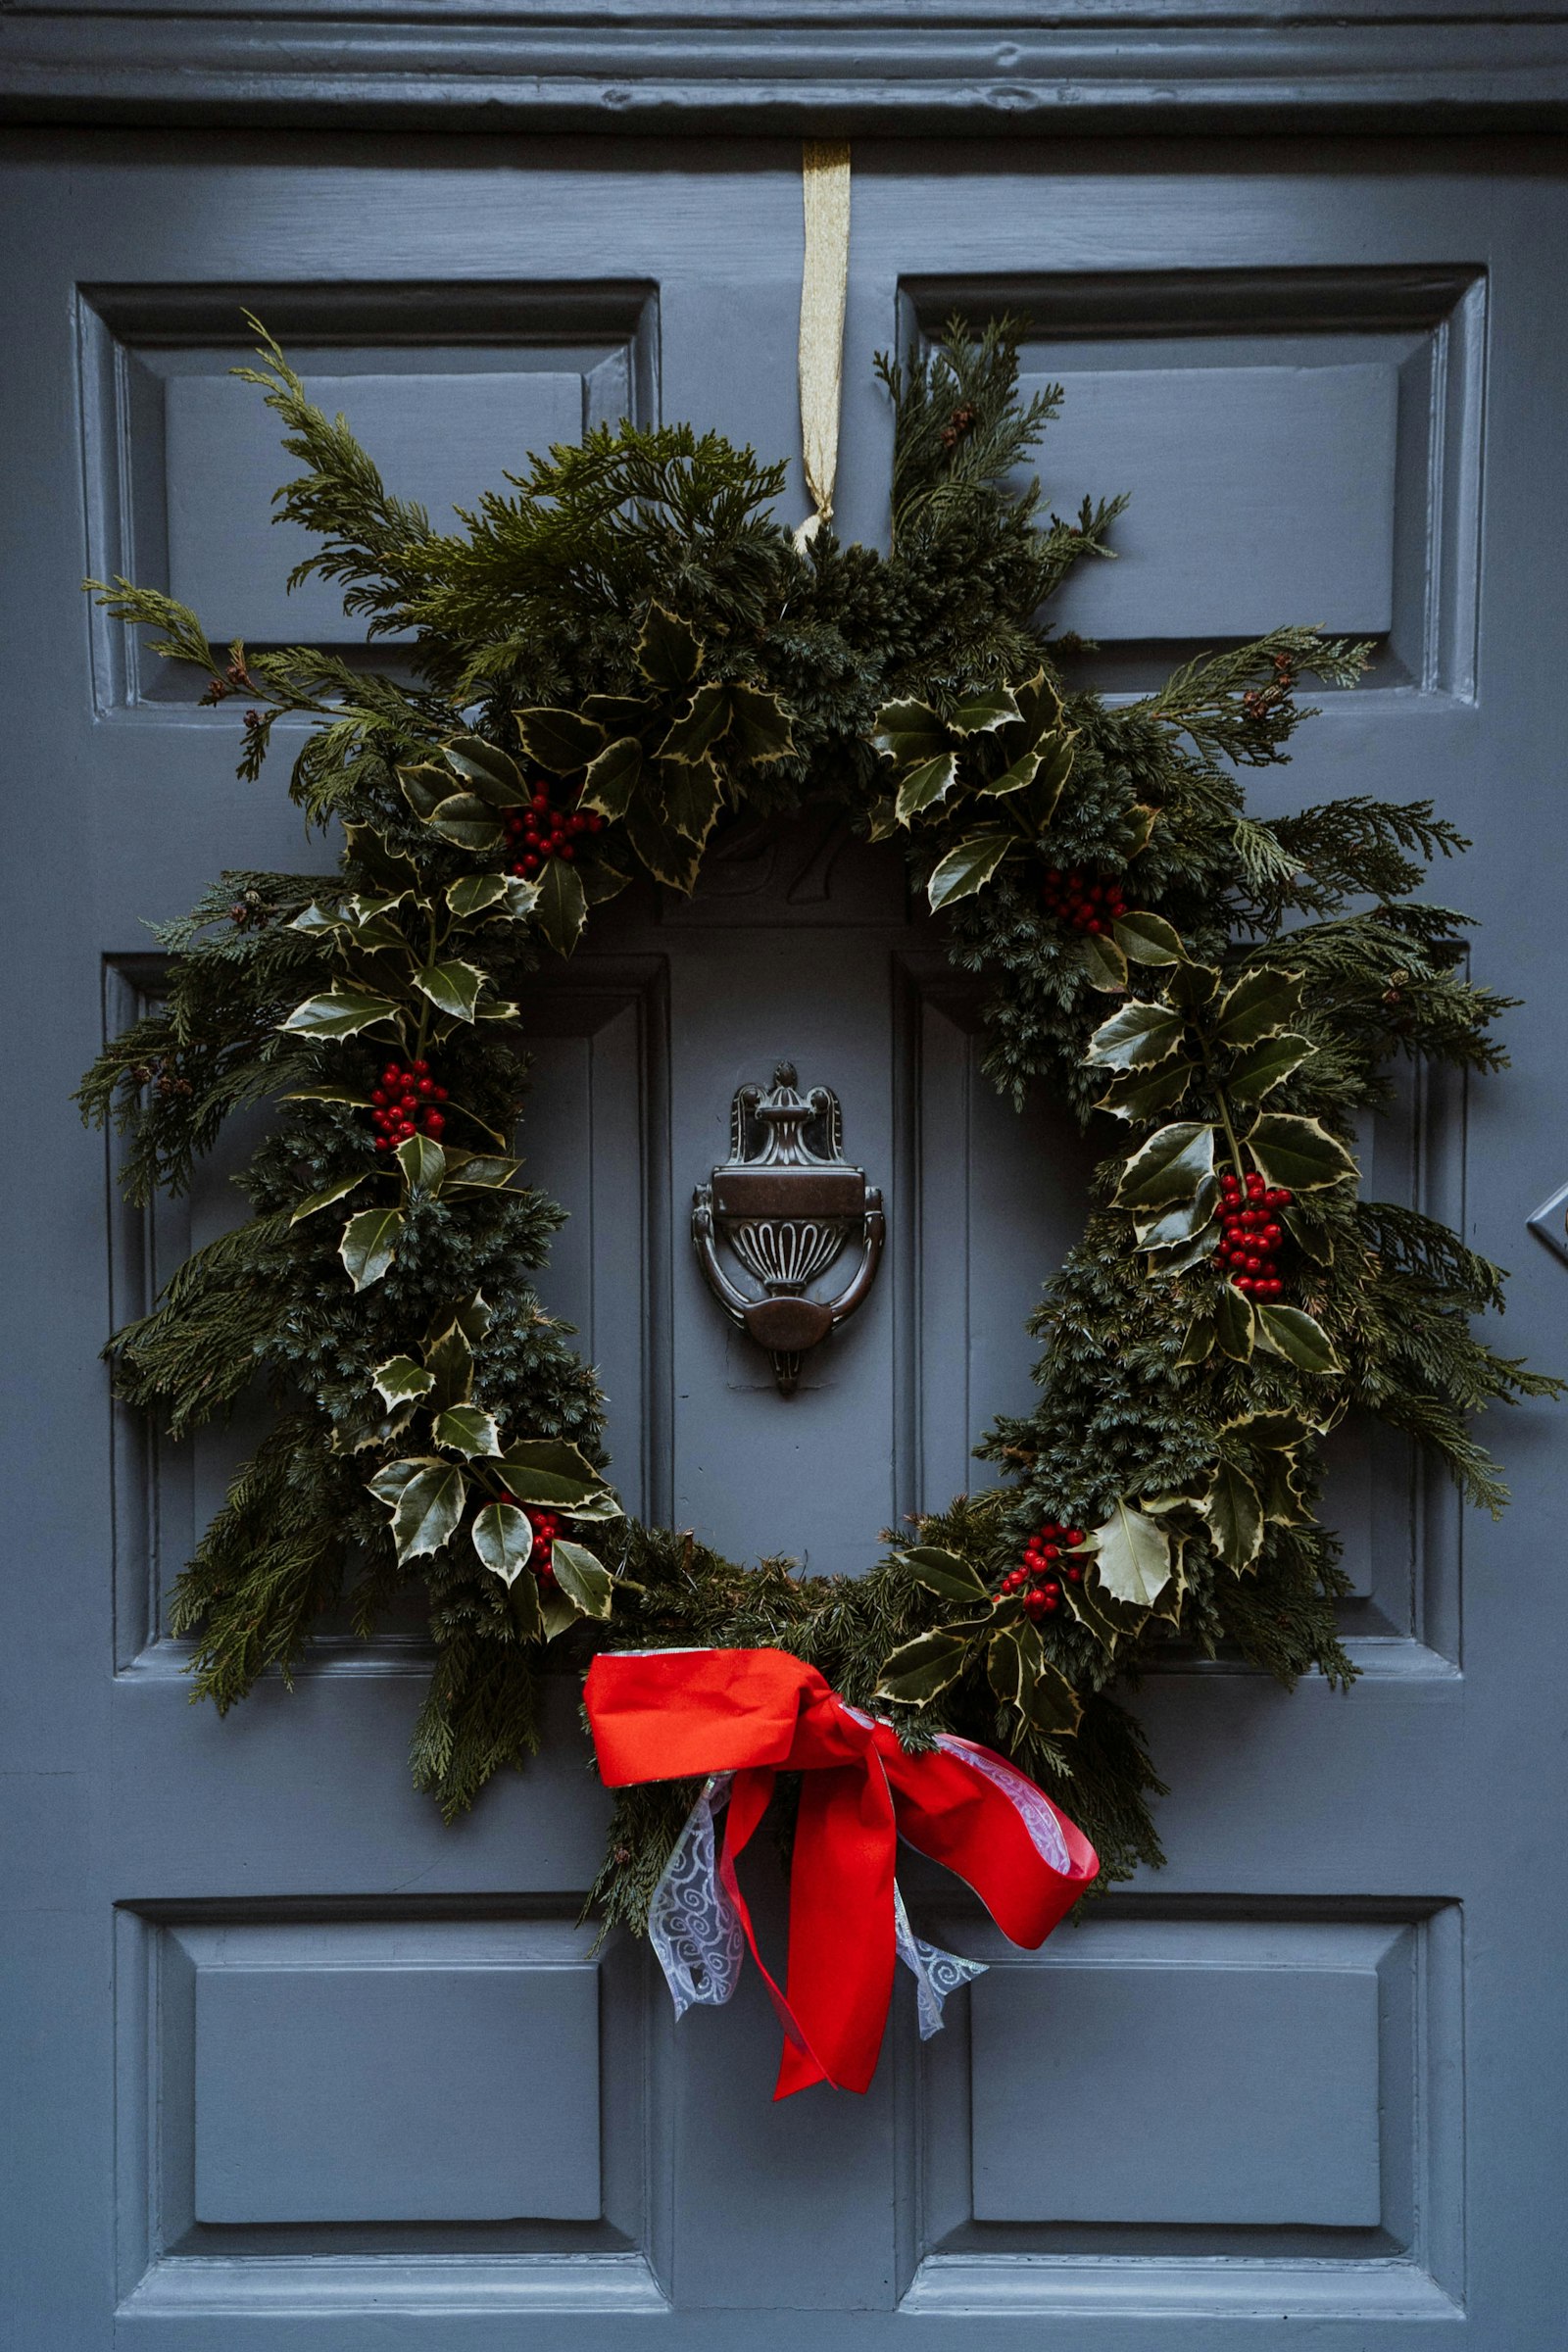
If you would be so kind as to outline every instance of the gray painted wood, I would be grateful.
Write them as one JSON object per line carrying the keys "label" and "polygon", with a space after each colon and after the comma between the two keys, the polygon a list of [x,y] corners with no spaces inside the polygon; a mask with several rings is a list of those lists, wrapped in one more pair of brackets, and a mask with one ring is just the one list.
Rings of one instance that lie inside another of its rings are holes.
{"label": "gray painted wood", "polygon": [[1027,20],[990,0],[887,0],[849,19],[835,0],[748,0],[733,6],[647,0],[632,14],[606,17],[538,0],[533,5],[446,9],[435,0],[389,15],[341,0],[269,0],[244,6],[140,0],[15,0],[0,30],[0,103],[19,120],[456,123],[489,129],[513,118],[564,128],[609,130],[834,128],[921,130],[995,137],[1023,127],[1144,133],[1150,126],[1279,128],[1561,127],[1568,91],[1568,51],[1560,6],[1452,6],[1446,0],[1306,12],[1285,5],[1194,7],[1191,0],[1148,0],[1135,19],[1087,0]]}
{"label": "gray painted wood", "polygon": [[[591,1965],[572,1925],[604,1830],[567,1686],[552,1690],[547,1751],[449,1831],[407,1787],[404,1755],[422,1672],[416,1625],[325,1643],[291,1694],[270,1685],[225,1721],[190,1706],[159,1599],[222,1474],[223,1443],[161,1449],[111,1416],[97,1346],[186,1246],[233,1212],[221,1163],[150,1227],[112,1206],[102,1148],[79,1134],[66,1097],[103,1028],[155,983],[143,921],[179,911],[221,863],[297,863],[306,852],[280,792],[232,782],[233,724],[131,662],[81,607],[80,572],[264,551],[164,393],[221,380],[249,300],[323,376],[376,382],[389,458],[428,440],[441,379],[505,384],[523,439],[541,382],[618,368],[636,405],[791,453],[801,205],[795,143],[662,145],[23,136],[5,155],[3,270],[16,365],[0,386],[6,624],[0,643],[11,835],[3,930],[16,979],[11,1104],[28,1174],[6,1190],[8,1571],[0,1586],[5,1699],[5,2223],[15,2342],[35,2352],[282,2342],[294,2352],[451,2352],[622,2343],[646,2322],[687,2352],[887,2346],[1054,2343],[1075,2352],[1258,2352],[1308,2331],[1329,2352],[1417,2352],[1465,2328],[1479,2352],[1547,2352],[1559,2339],[1562,1887],[1548,1857],[1560,1809],[1559,1415],[1532,1407],[1504,1428],[1515,1508],[1466,1530],[1400,1459],[1365,1446],[1339,1468],[1359,1591],[1345,1619],[1364,1678],[1348,1697],[1186,1660],[1138,1695],[1172,1792],[1160,1810],[1170,1867],[1023,1959],[933,1870],[908,1880],[920,1926],[1000,1965],[921,2051],[906,1985],[871,2097],[768,2103],[775,2031],[759,1987],[674,2031],[643,1954],[614,1942]],[[1367,788],[1432,796],[1478,839],[1455,894],[1484,921],[1477,968],[1514,995],[1508,1078],[1411,1093],[1367,1139],[1377,1185],[1437,1203],[1494,1256],[1521,1264],[1508,1347],[1560,1361],[1561,1276],[1523,1221],[1563,1180],[1555,681],[1562,669],[1563,185],[1528,148],[1032,147],[884,146],[858,153],[840,517],[873,539],[885,525],[888,438],[868,354],[943,300],[1027,309],[1034,367],[1116,383],[1219,372],[1214,400],[1178,402],[1198,473],[1210,415],[1246,414],[1260,371],[1382,386],[1349,448],[1328,436],[1237,559],[1258,602],[1309,580],[1341,607],[1217,612],[1216,623],[1340,615],[1386,581],[1391,628],[1372,686],[1330,707],[1260,805]],[[548,1290],[604,1368],[626,1483],[652,1509],[745,1549],[775,1543],[853,1572],[890,1518],[953,1491],[978,1421],[1028,1393],[1021,1314],[1080,1210],[1085,1158],[1046,1102],[1013,1123],[978,1079],[973,1009],[886,860],[843,851],[813,825],[734,845],[692,910],[628,896],[537,1004],[534,1166],[575,1204]],[[890,1256],[873,1302],[788,1406],[718,1320],[686,1251],[689,1192],[723,1150],[729,1094],[784,1051],[843,1094],[848,1151],[889,1194]],[[1151,578],[1105,660],[1135,683],[1192,624]],[[439,2103],[454,2080],[488,2107],[461,2147]],[[783,1906],[765,1850],[755,1867],[763,1935],[778,1949]],[[276,2067],[285,2032],[309,2053],[290,2081]]]}

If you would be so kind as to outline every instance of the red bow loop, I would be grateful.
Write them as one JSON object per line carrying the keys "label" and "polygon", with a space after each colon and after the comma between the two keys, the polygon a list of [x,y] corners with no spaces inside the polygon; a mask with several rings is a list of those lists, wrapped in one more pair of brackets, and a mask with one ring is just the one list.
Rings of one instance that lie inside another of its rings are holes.
{"label": "red bow loop", "polygon": [[[1036,1949],[1095,1877],[1099,1862],[1087,1839],[1014,1766],[991,1751],[952,1738],[918,1756],[904,1750],[893,1729],[846,1705],[816,1670],[784,1650],[762,1648],[610,1653],[593,1660],[584,1697],[603,1780],[612,1787],[720,1773],[735,1774],[718,1870],[784,2027],[786,2041],[775,2097],[822,2081],[862,2092],[874,2074],[888,2013],[896,1952],[895,1860],[898,1835],[967,1881],[1011,1941]],[[766,1810],[779,1770],[804,1774],[791,1875],[787,1984],[781,1989],[762,1962],[734,1865]]]}

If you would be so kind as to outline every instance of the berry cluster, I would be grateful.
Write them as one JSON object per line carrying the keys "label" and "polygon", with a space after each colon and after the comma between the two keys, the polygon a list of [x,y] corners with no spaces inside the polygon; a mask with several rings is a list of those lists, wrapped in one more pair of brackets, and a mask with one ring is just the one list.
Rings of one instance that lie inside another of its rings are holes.
{"label": "berry cluster", "polygon": [[448,1100],[447,1089],[433,1081],[427,1061],[421,1058],[407,1065],[387,1063],[372,1094],[372,1124],[377,1130],[376,1150],[388,1153],[419,1132],[438,1139],[445,1128],[445,1115],[439,1106]]}
{"label": "berry cluster", "polygon": [[1069,1553],[1084,1544],[1084,1531],[1051,1521],[1024,1544],[1022,1562],[1004,1578],[998,1597],[1008,1596],[1023,1589],[1023,1611],[1033,1622],[1058,1612],[1062,1602],[1062,1582],[1082,1584],[1084,1572],[1082,1564],[1069,1558],[1060,1566],[1064,1550]]}
{"label": "berry cluster", "polygon": [[554,808],[547,785],[536,783],[528,805],[504,811],[512,873],[527,878],[536,874],[547,859],[556,856],[569,862],[575,858],[575,843],[582,834],[593,835],[603,831],[606,819],[599,812]]}
{"label": "berry cluster", "polygon": [[1109,931],[1112,923],[1126,913],[1126,903],[1119,880],[1088,875],[1079,869],[1062,870],[1053,866],[1045,876],[1042,893],[1045,909],[1073,928],[1096,936]]}
{"label": "berry cluster", "polygon": [[1281,1298],[1283,1287],[1276,1270],[1279,1252],[1287,1238],[1278,1213],[1292,1204],[1295,1195],[1285,1187],[1267,1188],[1261,1175],[1250,1171],[1243,1183],[1229,1171],[1221,1177],[1220,1220],[1222,1239],[1214,1260],[1243,1294],[1262,1300]]}

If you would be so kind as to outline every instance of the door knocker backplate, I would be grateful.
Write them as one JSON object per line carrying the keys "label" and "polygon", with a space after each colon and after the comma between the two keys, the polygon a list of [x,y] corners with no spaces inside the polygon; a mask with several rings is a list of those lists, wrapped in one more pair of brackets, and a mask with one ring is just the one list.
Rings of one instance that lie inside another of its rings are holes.
{"label": "door knocker backplate", "polygon": [[[886,1232],[881,1192],[842,1156],[842,1113],[837,1096],[824,1086],[799,1093],[795,1065],[781,1061],[769,1089],[745,1084],[732,1100],[730,1158],[695,1189],[692,1229],[698,1259],[708,1283],[732,1321],[770,1353],[780,1395],[791,1396],[798,1385],[802,1356],[859,1307],[875,1280]],[[859,1243],[858,1262],[850,1280],[831,1300],[811,1298],[808,1287],[830,1269],[856,1235]],[[722,1244],[762,1295],[750,1296],[731,1278],[719,1253]]]}

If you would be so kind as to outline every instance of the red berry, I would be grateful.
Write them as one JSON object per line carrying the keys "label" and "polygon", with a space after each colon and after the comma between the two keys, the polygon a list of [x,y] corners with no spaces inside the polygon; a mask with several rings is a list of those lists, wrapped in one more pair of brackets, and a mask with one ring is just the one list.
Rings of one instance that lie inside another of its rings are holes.
{"label": "red berry", "polygon": [[1072,1547],[1076,1547],[1082,1544],[1085,1539],[1083,1531],[1078,1529],[1070,1529],[1065,1531],[1065,1540],[1067,1544]]}
{"label": "red berry", "polygon": [[1069,1565],[1065,1571],[1066,1578],[1072,1583],[1082,1583],[1084,1570],[1078,1565]]}
{"label": "red berry", "polygon": [[445,1118],[439,1110],[426,1111],[424,1121],[426,1132],[433,1136],[437,1136],[444,1132]]}

